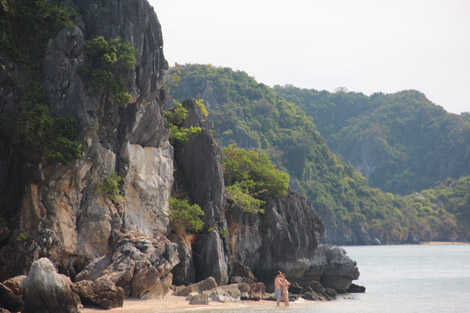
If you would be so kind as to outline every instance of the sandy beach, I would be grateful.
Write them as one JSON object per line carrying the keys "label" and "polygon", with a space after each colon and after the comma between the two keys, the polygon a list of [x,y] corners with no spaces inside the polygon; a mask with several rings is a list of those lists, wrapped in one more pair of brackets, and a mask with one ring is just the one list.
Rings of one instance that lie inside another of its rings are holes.
{"label": "sandy beach", "polygon": [[422,242],[419,244],[428,245],[465,245],[470,244],[470,242],[466,242],[448,241],[428,241],[426,242]]}
{"label": "sandy beach", "polygon": [[[184,297],[169,295],[164,297],[164,299],[150,299],[146,300],[134,299],[125,299],[123,307],[111,309],[105,311],[112,313],[149,313],[193,311],[220,309],[240,309],[244,307],[248,307],[252,308],[257,307],[276,307],[276,302],[263,300],[259,301],[243,301],[232,303],[209,302],[209,305],[190,305],[188,301]],[[105,310],[97,308],[86,308],[79,309],[81,313],[96,313],[98,312],[103,313]],[[284,307],[283,302],[280,307]]]}

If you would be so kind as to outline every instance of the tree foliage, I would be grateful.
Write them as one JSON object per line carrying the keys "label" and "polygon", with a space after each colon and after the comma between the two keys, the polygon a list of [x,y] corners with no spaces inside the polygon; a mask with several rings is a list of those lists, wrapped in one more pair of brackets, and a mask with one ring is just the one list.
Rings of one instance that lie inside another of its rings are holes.
{"label": "tree foliage", "polygon": [[173,144],[177,142],[183,143],[188,141],[191,137],[196,135],[200,133],[201,129],[202,128],[198,127],[190,126],[190,128],[183,127],[182,125],[186,118],[187,118],[188,110],[184,108],[182,104],[177,101],[173,101],[174,107],[173,109],[165,112],[165,126],[170,132],[170,142]]}
{"label": "tree foliage", "polygon": [[61,163],[67,164],[73,160],[81,157],[84,151],[83,146],[76,140],[79,130],[76,120],[70,116],[54,116],[51,111],[47,99],[41,89],[42,72],[40,58],[44,55],[48,39],[56,35],[61,29],[72,27],[78,14],[76,9],[58,0],[16,0],[2,1],[0,7],[0,48],[8,53],[20,66],[27,88],[19,101],[21,108],[21,116],[2,116],[1,120],[15,119],[14,124],[16,128],[16,141],[31,147],[33,151],[38,152],[41,158],[45,160],[48,164]]}
{"label": "tree foliage", "polygon": [[266,203],[262,200],[267,196],[275,198],[279,197],[287,193],[289,178],[287,174],[277,169],[271,162],[266,154],[262,152],[260,154],[253,150],[247,151],[237,148],[233,145],[223,148],[224,156],[222,162],[224,173],[224,179],[226,187],[226,196],[232,204],[241,208],[242,210],[253,213],[264,212],[261,207]]}
{"label": "tree foliage", "polygon": [[134,69],[136,63],[135,54],[135,49],[126,41],[120,37],[113,38],[107,41],[102,35],[86,42],[86,47],[85,51],[89,60],[89,64],[82,66],[81,71],[88,79],[88,85],[90,93],[94,96],[98,96],[103,94],[111,96],[112,100],[118,105],[127,105],[131,99],[131,95],[127,93],[120,73]]}
{"label": "tree foliage", "polygon": [[204,213],[200,207],[200,206],[196,204],[190,205],[188,201],[184,199],[178,199],[171,197],[170,200],[170,224],[175,233],[179,235],[183,235],[189,232],[192,233],[198,232],[203,229],[204,224],[200,217],[204,215]]}
{"label": "tree foliage", "polygon": [[370,185],[388,192],[398,193],[403,195],[426,188],[432,187],[436,182],[444,180],[448,177],[456,179],[462,176],[470,175],[470,121],[465,118],[465,114],[457,115],[448,113],[443,109],[429,101],[422,93],[412,90],[391,94],[376,93],[369,97],[359,93],[348,92],[336,93],[296,88],[292,86],[275,86],[275,91],[288,100],[297,104],[310,116],[314,118],[316,125],[332,151],[343,156],[347,162],[359,169],[368,179]]}
{"label": "tree foliage", "polygon": [[22,109],[24,117],[20,121],[18,129],[19,139],[40,153],[48,164],[60,163],[67,164],[74,160],[82,157],[84,149],[80,143],[76,140],[79,130],[76,120],[70,116],[62,116],[56,117],[52,115],[48,105],[41,101],[41,95],[36,98],[31,98],[31,89],[22,105]]}
{"label": "tree foliage", "polygon": [[119,188],[119,184],[122,179],[115,170],[113,173],[107,176],[100,182],[95,185],[95,191],[103,195],[113,202],[116,203],[121,203],[125,201],[125,199],[122,195]]}
{"label": "tree foliage", "polygon": [[65,1],[57,0],[2,0],[0,7],[0,48],[4,49],[18,62],[23,65],[34,73],[40,72],[40,64],[39,59],[44,53],[48,39],[54,36],[63,28],[71,28],[74,24],[74,20],[79,16],[78,11],[75,7],[68,5],[64,5]]}

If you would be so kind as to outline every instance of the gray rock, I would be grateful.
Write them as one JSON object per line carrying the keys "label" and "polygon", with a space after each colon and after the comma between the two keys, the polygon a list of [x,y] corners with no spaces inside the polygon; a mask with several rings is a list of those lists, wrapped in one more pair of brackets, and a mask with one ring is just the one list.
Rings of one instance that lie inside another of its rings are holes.
{"label": "gray rock", "polygon": [[234,260],[232,264],[232,276],[236,276],[245,278],[249,280],[253,283],[254,282],[256,282],[256,278],[249,267],[244,265],[239,261],[238,260]]}
{"label": "gray rock", "polygon": [[242,284],[240,283],[249,284],[253,284],[257,281],[249,278],[237,276],[232,276],[230,279],[230,284]]}
{"label": "gray rock", "polygon": [[46,258],[41,258],[33,263],[29,272],[23,283],[24,289],[23,300],[25,304],[23,312],[28,313],[79,313],[77,308],[80,303],[79,297],[71,289],[72,284],[69,278],[61,274],[58,274],[50,260]]}
{"label": "gray rock", "polygon": [[206,293],[211,301],[224,302],[222,303],[231,302],[240,302],[241,292],[238,286],[239,285],[233,284],[233,285],[229,285],[221,286],[215,288],[211,290],[205,291],[204,293],[205,295]]}
{"label": "gray rock", "polygon": [[200,304],[201,305],[205,305],[209,304],[209,298],[207,294],[194,294],[196,295],[191,295],[189,299],[189,304],[194,305]]}
{"label": "gray rock", "polygon": [[320,245],[316,251],[312,262],[309,267],[308,271],[305,271],[304,280],[313,280],[320,281],[323,286],[331,288],[341,292],[345,292],[351,284],[352,280],[358,279],[359,275],[359,271],[357,267],[357,263],[348,257],[344,249],[331,245]]}
{"label": "gray rock", "polygon": [[181,262],[177,265],[176,265],[172,272],[173,274],[173,284],[178,286],[179,285],[194,283],[196,278],[196,275],[193,261],[192,250],[190,246],[185,242],[176,236],[172,236],[171,240],[177,244],[178,248],[178,255]]}
{"label": "gray rock", "polygon": [[229,272],[229,264],[231,256],[226,254],[230,247],[227,247],[227,243],[224,237],[220,234],[218,230],[214,230],[207,234],[203,234],[198,237],[198,239],[194,245],[194,263],[196,270],[197,278],[210,277],[214,277],[219,285],[225,284],[228,282]]}
{"label": "gray rock", "polygon": [[216,280],[212,277],[208,277],[208,278],[195,284],[192,284],[181,289],[174,293],[179,296],[187,296],[192,293],[194,292],[201,293],[205,291],[210,290],[217,287],[218,286]]}

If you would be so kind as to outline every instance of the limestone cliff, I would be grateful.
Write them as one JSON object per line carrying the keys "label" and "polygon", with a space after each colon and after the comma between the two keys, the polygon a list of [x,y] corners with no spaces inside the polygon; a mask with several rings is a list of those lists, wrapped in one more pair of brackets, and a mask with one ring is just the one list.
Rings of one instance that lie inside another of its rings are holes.
{"label": "limestone cliff", "polygon": [[[112,237],[134,230],[151,237],[168,232],[168,203],[173,181],[173,149],[168,142],[168,131],[164,128],[163,117],[166,95],[163,87],[167,80],[167,63],[164,57],[161,27],[153,9],[146,0],[100,1],[75,0],[81,16],[73,28],[60,31],[56,37],[50,39],[41,61],[43,76],[41,88],[47,96],[53,115],[69,114],[77,120],[81,130],[79,138],[86,151],[83,157],[68,165],[48,165],[30,157],[27,150],[17,144],[7,124],[1,126],[0,203],[1,215],[3,219],[0,258],[0,278],[24,273],[34,259],[45,256],[53,260],[61,272],[73,277],[87,262],[110,252]],[[86,62],[85,41],[102,35],[106,39],[120,36],[136,48],[136,68],[125,75],[124,85],[133,98],[127,106],[116,106],[106,97],[99,98],[89,95],[86,84],[78,69]],[[0,98],[8,119],[18,114],[17,105],[26,87],[25,82],[28,78],[19,65],[3,50],[0,56]],[[120,189],[125,201],[111,201],[104,195],[96,192],[96,186],[114,172],[122,178]]]}

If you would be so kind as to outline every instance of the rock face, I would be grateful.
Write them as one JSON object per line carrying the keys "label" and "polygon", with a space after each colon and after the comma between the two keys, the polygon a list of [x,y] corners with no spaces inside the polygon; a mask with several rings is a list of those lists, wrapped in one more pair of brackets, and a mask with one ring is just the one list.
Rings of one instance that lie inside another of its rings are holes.
{"label": "rock face", "polygon": [[287,195],[268,201],[264,215],[255,215],[243,212],[239,210],[231,213],[229,219],[231,225],[238,225],[231,234],[235,258],[251,268],[256,277],[265,283],[268,290],[272,289],[273,279],[279,270],[283,271],[291,279],[298,279],[302,277],[307,269],[322,238],[324,229],[320,219],[313,208],[306,199],[290,189]]}
{"label": "rock face", "polygon": [[[79,138],[86,151],[82,158],[68,165],[45,165],[29,151],[14,143],[14,125],[5,123],[0,126],[0,213],[6,222],[0,229],[3,244],[0,250],[0,280],[26,273],[31,263],[42,255],[50,258],[61,272],[73,277],[90,261],[112,252],[109,243],[113,232],[124,233],[135,230],[149,237],[168,233],[168,202],[173,182],[173,151],[168,142],[168,132],[164,127],[163,111],[166,103],[166,93],[163,87],[167,80],[167,63],[164,57],[161,27],[153,9],[146,0],[98,1],[73,0],[81,15],[74,28],[61,30],[56,37],[49,40],[42,62],[44,76],[42,86],[54,115],[68,114],[76,118],[81,129]],[[133,98],[127,106],[115,106],[105,95],[100,98],[90,96],[85,82],[77,69],[87,61],[84,52],[85,42],[98,36],[108,39],[121,36],[137,50],[135,69],[123,74],[126,89]],[[19,66],[4,51],[0,51],[0,103],[8,121],[12,121],[19,116],[18,103],[27,86],[27,81]],[[96,192],[96,187],[115,171],[121,177],[120,192],[127,201],[115,202]]]}
{"label": "rock face", "polygon": [[72,284],[69,278],[61,274],[57,273],[52,263],[46,258],[41,258],[33,263],[27,277],[23,280],[24,288],[23,298],[25,305],[23,312],[27,313],[31,312],[40,313],[79,313],[77,308],[80,303],[78,296],[71,289]]}
{"label": "rock face", "polygon": [[205,224],[205,230],[213,228],[213,231],[200,235],[193,246],[195,258],[194,263],[197,281],[213,276],[219,284],[226,284],[229,280],[231,261],[231,248],[227,237],[223,235],[223,231],[228,229],[226,220],[221,214],[224,208],[224,181],[221,163],[222,152],[215,140],[208,123],[194,100],[188,100],[183,103],[183,107],[188,110],[188,117],[183,123],[182,127],[200,127],[202,132],[184,144],[179,143],[175,144],[175,158],[178,170],[182,171],[186,179],[191,199],[203,209],[204,213],[203,219]]}

